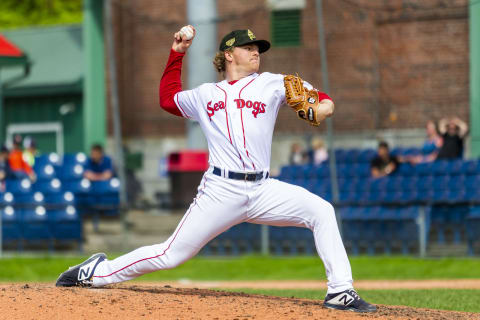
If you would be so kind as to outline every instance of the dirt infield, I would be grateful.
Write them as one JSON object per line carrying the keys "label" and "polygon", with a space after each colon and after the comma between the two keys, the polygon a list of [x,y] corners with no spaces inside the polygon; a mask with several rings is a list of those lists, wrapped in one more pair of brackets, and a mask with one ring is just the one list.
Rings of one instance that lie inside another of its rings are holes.
{"label": "dirt infield", "polygon": [[324,309],[319,301],[303,299],[272,297],[194,288],[174,288],[169,286],[137,285],[120,285],[99,289],[71,288],[56,288],[51,284],[2,284],[0,288],[0,319],[115,319],[230,319],[234,320],[253,319],[334,319],[338,320],[351,319],[452,319],[480,319],[478,314],[379,305],[379,312],[367,315]]}
{"label": "dirt infield", "polygon": [[[162,285],[170,285],[175,287],[192,288],[192,287],[203,288],[246,289],[276,289],[280,290],[297,289],[309,289],[313,290],[320,289],[327,289],[326,281],[298,280],[284,280],[280,281],[276,280],[266,281],[198,281],[182,280],[175,282],[158,282],[150,284],[155,286]],[[391,289],[480,289],[480,279],[442,279],[440,280],[359,280],[354,282],[354,287],[358,289],[374,290]]]}

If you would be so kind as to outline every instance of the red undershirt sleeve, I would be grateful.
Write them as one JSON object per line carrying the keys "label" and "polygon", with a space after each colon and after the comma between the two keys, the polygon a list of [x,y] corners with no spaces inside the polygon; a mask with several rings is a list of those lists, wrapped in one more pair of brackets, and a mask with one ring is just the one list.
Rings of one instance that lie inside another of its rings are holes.
{"label": "red undershirt sleeve", "polygon": [[169,58],[162,76],[159,87],[159,102],[161,107],[168,112],[177,116],[182,117],[182,114],[175,104],[174,99],[175,94],[182,91],[181,76],[182,60],[185,54],[177,52],[171,49]]}

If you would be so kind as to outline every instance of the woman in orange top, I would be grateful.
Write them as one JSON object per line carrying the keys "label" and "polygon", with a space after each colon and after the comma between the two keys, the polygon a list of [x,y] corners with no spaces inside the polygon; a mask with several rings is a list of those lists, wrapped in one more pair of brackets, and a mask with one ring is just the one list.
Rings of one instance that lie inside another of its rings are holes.
{"label": "woman in orange top", "polygon": [[21,149],[21,145],[16,140],[13,144],[13,148],[10,153],[8,158],[9,162],[10,169],[12,174],[18,178],[22,178],[26,175],[31,179],[29,180],[35,181],[36,177],[35,173],[31,167],[24,161],[23,156],[23,152]]}

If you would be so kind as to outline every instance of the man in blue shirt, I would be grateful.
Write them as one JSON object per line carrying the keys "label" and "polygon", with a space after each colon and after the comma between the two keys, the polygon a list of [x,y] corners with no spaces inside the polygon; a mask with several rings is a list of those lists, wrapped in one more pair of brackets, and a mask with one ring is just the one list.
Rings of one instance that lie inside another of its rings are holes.
{"label": "man in blue shirt", "polygon": [[90,156],[84,168],[84,177],[92,181],[99,181],[106,180],[110,179],[113,175],[113,166],[110,158],[105,156],[103,151],[103,147],[98,144],[94,144],[91,148]]}

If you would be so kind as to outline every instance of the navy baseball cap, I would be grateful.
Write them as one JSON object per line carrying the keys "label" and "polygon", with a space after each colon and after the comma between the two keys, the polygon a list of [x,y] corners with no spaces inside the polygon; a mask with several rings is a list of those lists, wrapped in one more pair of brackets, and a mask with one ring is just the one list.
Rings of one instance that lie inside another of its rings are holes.
{"label": "navy baseball cap", "polygon": [[259,49],[259,53],[266,52],[270,47],[270,43],[265,40],[257,40],[256,37],[251,30],[248,29],[244,30],[235,30],[224,36],[220,43],[219,50],[224,51],[230,48],[250,44],[256,44]]}

